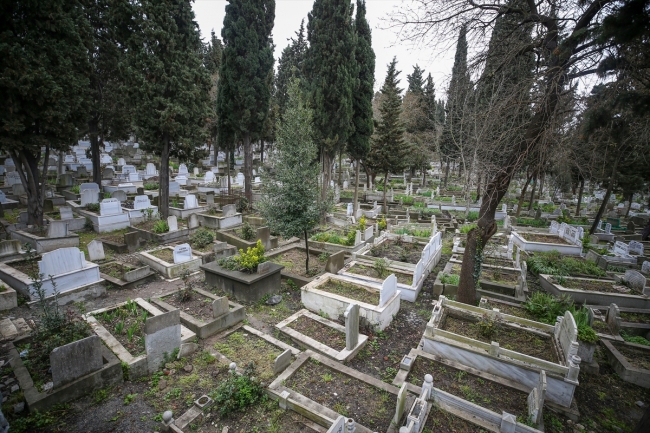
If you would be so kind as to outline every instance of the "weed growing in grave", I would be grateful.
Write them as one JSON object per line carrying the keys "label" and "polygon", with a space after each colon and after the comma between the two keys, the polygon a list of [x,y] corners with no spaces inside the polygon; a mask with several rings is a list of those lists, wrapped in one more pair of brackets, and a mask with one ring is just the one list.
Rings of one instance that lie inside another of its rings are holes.
{"label": "weed growing in grave", "polygon": [[297,285],[293,280],[290,279],[286,281],[286,284],[289,290],[290,289],[292,291],[298,290],[298,286]]}
{"label": "weed growing in grave", "polygon": [[179,302],[186,302],[192,299],[193,283],[190,278],[190,274],[189,270],[185,270],[180,276],[183,282],[183,286],[179,288],[179,289],[175,296]]}
{"label": "weed growing in grave", "polygon": [[393,367],[387,367],[380,375],[382,380],[387,383],[392,383],[393,379],[394,379],[397,373],[397,369]]}
{"label": "weed growing in grave", "polygon": [[340,415],[347,417],[348,415],[348,411],[345,405],[344,405],[340,403],[335,403],[333,407],[333,410]]}
{"label": "weed growing in grave", "polygon": [[213,233],[209,230],[202,227],[197,230],[190,238],[190,243],[194,249],[201,249],[209,245],[214,241],[214,237]]}
{"label": "weed growing in grave", "polygon": [[621,330],[620,333],[621,337],[627,342],[637,344],[648,346],[650,346],[650,341],[645,338],[641,336],[635,336],[628,334],[625,330]]}
{"label": "weed growing in grave", "polygon": [[159,183],[155,182],[151,183],[145,183],[144,185],[144,189],[147,190],[158,190],[159,188]]}
{"label": "weed growing in grave", "polygon": [[322,310],[318,310],[320,311],[318,313],[320,317],[327,318],[327,319],[329,318],[329,314],[328,314]]}
{"label": "weed growing in grave", "polygon": [[134,394],[127,394],[124,399],[124,405],[128,405],[136,398],[138,394],[136,393]]}
{"label": "weed growing in grave", "polygon": [[458,285],[460,280],[460,276],[458,275],[450,275],[446,273],[443,273],[441,277],[441,281],[443,284]]}
{"label": "weed growing in grave", "polygon": [[333,380],[333,376],[331,374],[327,373],[326,373],[321,376],[323,382],[328,383],[332,381]]}
{"label": "weed growing in grave", "polygon": [[259,239],[255,247],[248,247],[246,251],[240,248],[238,256],[233,256],[221,259],[217,262],[219,266],[229,270],[237,270],[242,272],[251,273],[255,272],[259,264],[266,261],[264,254],[266,250]]}
{"label": "weed growing in grave", "polygon": [[243,374],[239,375],[230,373],[227,379],[221,382],[215,391],[211,392],[209,395],[215,402],[214,408],[218,408],[219,413],[222,417],[234,412],[240,411],[251,405],[266,400],[264,388],[256,378],[254,363],[249,363],[245,368]]}
{"label": "weed growing in grave", "polygon": [[472,230],[472,229],[477,228],[477,224],[472,224],[468,225],[464,225],[460,228],[460,232],[464,234],[470,233],[468,232]]}
{"label": "weed growing in grave", "polygon": [[556,250],[546,252],[538,252],[527,259],[528,269],[535,274],[548,274],[556,276],[568,276],[576,274],[583,274],[593,276],[606,276],[606,272],[594,263],[589,261],[577,259],[572,257],[564,257]]}
{"label": "weed growing in grave", "polygon": [[499,324],[499,320],[495,318],[490,317],[488,314],[484,314],[481,319],[477,323],[480,334],[487,338],[492,338],[498,332]]}
{"label": "weed growing in grave", "polygon": [[318,260],[323,263],[327,262],[327,261],[331,255],[331,253],[327,252],[323,252],[318,256]]}
{"label": "weed growing in grave", "polygon": [[103,402],[108,399],[110,389],[108,388],[105,388],[97,390],[93,393],[93,401],[95,404],[99,404]]}
{"label": "weed growing in grave", "polygon": [[160,220],[155,222],[153,226],[152,231],[157,234],[165,233],[169,231],[169,226],[166,220]]}
{"label": "weed growing in grave", "polygon": [[91,212],[99,212],[100,210],[100,204],[98,203],[89,203],[85,205],[86,210],[87,210]]}
{"label": "weed growing in grave", "polygon": [[380,279],[383,279],[387,277],[389,273],[389,271],[388,267],[390,266],[390,262],[383,258],[380,258],[374,262],[373,267],[375,271]]}
{"label": "weed growing in grave", "polygon": [[248,241],[252,240],[255,238],[256,234],[252,227],[251,226],[248,222],[245,222],[242,227],[240,237],[245,240]]}
{"label": "weed growing in grave", "polygon": [[24,417],[20,417],[16,418],[11,421],[11,433],[21,433],[28,432],[51,426],[65,418],[67,412],[70,408],[70,404],[60,404],[52,407],[46,412],[30,411],[28,415]]}

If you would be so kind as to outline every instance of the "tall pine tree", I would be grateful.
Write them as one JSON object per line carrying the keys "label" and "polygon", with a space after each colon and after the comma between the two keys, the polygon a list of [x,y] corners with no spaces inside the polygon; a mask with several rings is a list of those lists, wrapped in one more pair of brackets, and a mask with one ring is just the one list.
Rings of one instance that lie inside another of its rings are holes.
{"label": "tall pine tree", "polygon": [[440,148],[442,153],[447,159],[447,165],[445,175],[444,184],[446,187],[448,179],[450,164],[450,160],[456,153],[458,148],[462,146],[466,139],[467,133],[466,127],[463,123],[463,116],[464,108],[468,98],[471,86],[467,63],[467,50],[468,48],[466,35],[467,30],[464,25],[460,31],[458,39],[451,79],[447,95],[447,104],[445,125],[443,129]]}
{"label": "tall pine tree", "polygon": [[[0,2],[0,98],[0,149],[11,156],[27,195],[28,225],[43,225],[43,201],[45,193],[48,160],[51,150],[67,150],[78,138],[78,131],[84,128],[87,121],[88,104],[87,100],[90,68],[87,55],[88,36],[91,32],[79,1],[53,0],[45,2],[10,0]],[[41,147],[45,148],[42,167],[40,172]]]}
{"label": "tall pine tree", "polygon": [[399,82],[398,76],[400,72],[396,70],[397,59],[395,57],[389,65],[386,77],[381,90],[381,104],[379,109],[381,117],[378,121],[370,152],[368,156],[368,164],[374,168],[376,172],[384,173],[384,212],[387,212],[387,206],[386,197],[388,177],[391,172],[395,173],[404,169],[407,155],[409,151],[404,138],[405,129],[402,123],[401,117],[402,109],[401,90],[398,86]]}
{"label": "tall pine tree", "polygon": [[214,153],[215,157],[214,164],[216,165],[216,160],[218,152],[217,139],[218,134],[216,109],[217,93],[219,77],[219,70],[221,66],[221,62],[223,51],[223,44],[212,29],[210,41],[204,47],[203,62],[206,69],[210,76],[211,81],[209,111],[209,115],[206,123],[208,152],[213,144],[215,145]]}
{"label": "tall pine tree", "polygon": [[308,40],[310,45],[305,56],[304,71],[308,84],[314,115],[315,138],[319,147],[323,170],[323,186],[320,199],[326,198],[331,176],[333,158],[344,146],[353,130],[352,122],[353,106],[352,97],[357,78],[355,55],[355,37],[351,17],[352,8],[349,0],[315,0],[312,11],[308,15]]}
{"label": "tall pine tree", "polygon": [[245,195],[248,201],[252,201],[252,140],[259,138],[263,132],[266,118],[268,114],[273,76],[273,43],[271,35],[275,16],[275,0],[228,0],[222,31],[222,36],[225,47],[223,52],[217,101],[217,113],[220,134],[230,139],[238,137],[242,140],[244,151],[244,169]]}
{"label": "tall pine tree", "polygon": [[130,86],[134,103],[133,118],[143,148],[161,155],[159,209],[162,218],[167,218],[169,210],[169,168],[170,156],[177,156],[184,159],[190,159],[195,151],[203,145],[205,132],[204,123],[209,114],[208,102],[211,83],[207,70],[203,67],[202,48],[198,26],[194,19],[191,3],[186,0],[141,0],[138,11],[139,29],[133,33],[131,44],[128,51],[132,84]]}
{"label": "tall pine tree", "polygon": [[307,43],[304,32],[304,19],[301,23],[299,30],[296,34],[296,39],[292,38],[290,44],[284,49],[278,62],[278,71],[275,80],[275,102],[278,106],[279,115],[282,116],[285,110],[288,99],[288,88],[291,82],[294,77],[300,80],[303,78],[303,64],[305,55],[307,48]]}
{"label": "tall pine tree", "polygon": [[407,79],[408,85],[407,91],[417,94],[422,94],[424,91],[424,87],[425,81],[424,83],[423,75],[424,71],[416,64],[412,74],[407,75]]}
{"label": "tall pine tree", "polygon": [[354,211],[356,212],[358,205],[358,195],[359,173],[361,161],[364,160],[370,148],[370,139],[374,130],[372,105],[374,81],[375,59],[375,54],[372,48],[370,27],[366,19],[366,7],[365,0],[358,0],[354,27],[357,38],[357,43],[355,53],[355,58],[358,65],[358,86],[353,96],[353,119],[354,131],[348,140],[347,151],[351,159],[355,161],[356,166],[354,200]]}

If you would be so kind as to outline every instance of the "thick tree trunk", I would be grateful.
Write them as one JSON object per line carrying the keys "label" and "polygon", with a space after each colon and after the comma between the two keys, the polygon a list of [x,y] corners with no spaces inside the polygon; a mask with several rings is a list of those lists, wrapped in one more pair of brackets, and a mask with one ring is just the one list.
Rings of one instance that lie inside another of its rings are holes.
{"label": "thick tree trunk", "polygon": [[386,172],[384,178],[383,198],[383,211],[387,216],[387,202],[386,197],[387,189],[387,184],[388,172]]}
{"label": "thick tree trunk", "polygon": [[244,194],[249,203],[252,204],[252,149],[251,136],[249,132],[245,132],[243,135],[244,164]]}
{"label": "thick tree trunk", "polygon": [[480,198],[481,192],[481,175],[478,175],[477,184],[477,188],[476,195],[478,201],[479,196]]}
{"label": "thick tree trunk", "polygon": [[359,182],[360,166],[360,162],[361,161],[357,160],[355,166],[355,184],[354,195],[353,204],[354,214],[355,216],[358,209],[358,192]]}
{"label": "thick tree trunk", "polygon": [[448,179],[450,167],[450,159],[451,158],[447,157],[447,162],[446,166],[444,180],[443,185],[446,189],[447,185]]}
{"label": "thick tree trunk", "polygon": [[628,197],[628,201],[629,203],[626,212],[624,216],[627,217],[629,216],[629,213],[631,209],[631,206],[633,197],[633,193],[629,193]]}
{"label": "thick tree trunk", "polygon": [[321,199],[324,203],[327,199],[328,193],[330,185],[331,177],[333,156],[324,151],[322,154],[323,178],[323,187],[321,191]]}
{"label": "thick tree trunk", "polygon": [[158,208],[161,219],[166,220],[169,215],[169,193],[170,171],[169,167],[170,149],[170,141],[169,136],[166,132],[163,136],[163,145],[161,153],[161,165],[159,173],[159,208]]}
{"label": "thick tree trunk", "polygon": [[98,124],[97,120],[94,119],[88,123],[89,128],[89,132],[91,147],[91,158],[92,162],[93,172],[92,178],[94,183],[101,186],[101,179],[102,175],[100,165],[100,152],[99,145]]}
{"label": "thick tree trunk", "polygon": [[600,221],[608,203],[611,196],[612,191],[616,181],[616,173],[618,162],[618,157],[613,164],[612,172],[604,198],[595,217],[589,232],[589,235],[593,235]]}
{"label": "thick tree trunk", "polygon": [[342,174],[342,152],[343,154],[342,150],[339,154],[338,167],[338,183],[339,187],[342,187],[343,185]]}
{"label": "thick tree trunk", "polygon": [[[46,150],[42,176],[39,172],[38,165],[40,157],[40,152],[34,155],[26,149],[22,149],[18,151],[8,151],[15,163],[16,170],[19,174],[23,186],[27,196],[28,218],[27,224],[43,226],[43,206],[44,192],[46,184],[47,164],[47,160],[49,157],[50,146],[46,146]],[[34,249],[37,245],[33,245]]]}
{"label": "thick tree trunk", "polygon": [[308,241],[308,234],[307,230],[304,230],[305,244],[306,257],[306,261],[305,265],[306,273],[309,274],[309,254],[310,256]]}
{"label": "thick tree trunk", "polygon": [[63,174],[63,162],[65,154],[65,152],[63,151],[59,151],[58,154],[58,159],[57,164],[58,170],[57,168],[57,173],[59,177]]}
{"label": "thick tree trunk", "polygon": [[580,178],[580,186],[579,190],[578,199],[575,216],[577,217],[580,215],[582,198],[583,197],[584,185],[585,181],[584,178]]}
{"label": "thick tree trunk", "polygon": [[540,198],[542,198],[543,194],[543,190],[545,178],[545,173],[543,172],[542,171],[540,175],[540,180],[539,191],[538,193]]}
{"label": "thick tree trunk", "polygon": [[537,176],[536,171],[533,178],[533,181],[530,198],[529,200],[528,211],[532,210],[533,205],[534,201],[535,191],[536,190]]}
{"label": "thick tree trunk", "polygon": [[263,165],[264,161],[264,140],[260,140],[260,165]]}

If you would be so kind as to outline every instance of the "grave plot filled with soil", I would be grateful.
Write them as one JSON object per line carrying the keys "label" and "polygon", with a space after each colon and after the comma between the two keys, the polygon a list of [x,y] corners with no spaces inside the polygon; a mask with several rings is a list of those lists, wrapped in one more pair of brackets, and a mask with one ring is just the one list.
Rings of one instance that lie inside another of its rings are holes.
{"label": "grave plot filled with soil", "polygon": [[289,323],[287,326],[335,350],[340,351],[346,348],[346,337],[345,333],[324,324],[307,316],[300,316],[299,318]]}
{"label": "grave plot filled with soil", "polygon": [[509,273],[498,270],[487,268],[482,268],[480,279],[494,283],[506,285],[513,285],[517,284],[518,280],[518,275],[513,273]]}
{"label": "grave plot filled with soil", "polygon": [[26,260],[16,261],[17,262],[6,263],[6,265],[19,271],[26,275],[31,277],[33,275],[37,274],[39,271],[37,260],[31,261]]}
{"label": "grave plot filled with soil", "polygon": [[624,322],[637,323],[641,323],[650,324],[650,314],[642,313],[620,312],[621,321]]}
{"label": "grave plot filled with soil", "polygon": [[505,349],[514,351],[537,358],[556,363],[558,362],[552,340],[524,330],[515,328],[496,322],[492,322],[492,325],[485,325],[482,330],[481,323],[488,323],[466,318],[460,318],[447,314],[441,329],[470,338],[487,343],[494,341],[500,343],[500,347]]}
{"label": "grave plot filled with soil", "polygon": [[388,239],[380,244],[374,245],[370,248],[369,254],[374,257],[381,257],[393,261],[397,261],[406,263],[417,264],[421,257],[424,246],[417,243],[405,242],[399,239]]}
{"label": "grave plot filled with soil", "polygon": [[371,277],[380,279],[384,279],[391,274],[395,274],[398,283],[404,284],[410,286],[412,283],[413,278],[412,275],[402,273],[393,271],[388,268],[384,273],[384,275],[380,275],[375,268],[371,265],[356,264],[347,271],[349,273]]}
{"label": "grave plot filled with soil", "polygon": [[163,248],[156,250],[147,252],[147,253],[168,263],[172,264],[174,263],[173,254],[173,250],[168,248]]}
{"label": "grave plot filled with soil", "polygon": [[488,433],[488,431],[472,423],[443,410],[433,405],[430,411],[424,428],[423,433]]}
{"label": "grave plot filled with soil", "polygon": [[527,420],[527,394],[523,392],[492,381],[476,376],[418,355],[408,376],[407,381],[417,386],[422,386],[424,375],[432,374],[435,387],[500,414],[505,411]]}
{"label": "grave plot filled with soil", "polygon": [[536,317],[531,314],[524,308],[506,304],[498,303],[488,303],[488,307],[491,311],[494,307],[495,308],[499,309],[500,313],[514,316],[534,321],[538,321]]}
{"label": "grave plot filled with soil", "polygon": [[528,242],[548,243],[552,244],[573,245],[564,239],[558,236],[554,235],[550,235],[531,233],[518,233],[518,235]]}
{"label": "grave plot filled with soil", "polygon": [[112,310],[94,315],[101,325],[114,336],[117,340],[134,358],[145,354],[144,329],[146,320],[151,314],[133,301],[128,301],[127,304]]}
{"label": "grave plot filled with soil", "polygon": [[297,275],[307,277],[311,277],[324,271],[327,260],[326,256],[323,255],[324,260],[320,259],[318,254],[310,253],[309,262],[309,272],[306,272],[305,266],[306,260],[306,252],[296,249],[292,249],[274,257],[269,257],[268,261],[276,263],[285,267],[284,271]]}
{"label": "grave plot filled with soil", "polygon": [[601,320],[597,320],[595,319],[592,324],[592,328],[598,333],[608,335],[614,335],[611,331],[608,324],[605,322]]}
{"label": "grave plot filled with soil", "polygon": [[103,265],[100,265],[100,272],[104,274],[117,279],[121,279],[125,273],[133,270],[136,268],[129,265],[125,265],[117,262],[114,262]]}
{"label": "grave plot filled with soil", "polygon": [[128,232],[128,229],[121,229],[123,230],[118,230],[110,232],[103,233],[96,238],[99,240],[105,240],[113,243],[120,244],[124,244],[124,234]]}
{"label": "grave plot filled with soil", "polygon": [[561,286],[569,289],[600,292],[606,293],[628,294],[639,295],[642,293],[637,290],[627,287],[622,284],[615,284],[610,280],[592,280],[574,279],[554,278],[553,281]]}
{"label": "grave plot filled with soil", "polygon": [[345,375],[311,359],[297,370],[291,377],[286,380],[285,386],[324,406],[329,408],[342,415],[356,420],[364,426],[374,431],[386,432],[389,427],[395,412],[396,402],[396,396],[392,394],[372,386],[362,381]]}
{"label": "grave plot filled with soil", "polygon": [[642,369],[650,370],[650,350],[645,350],[645,351],[627,346],[623,344],[616,344],[615,346],[617,350],[621,353],[630,364],[634,367]]}
{"label": "grave plot filled with soil", "polygon": [[350,284],[344,283],[337,281],[329,280],[324,285],[319,285],[316,289],[324,291],[373,305],[378,305],[380,300],[380,296],[379,292]]}
{"label": "grave plot filled with soil", "polygon": [[213,314],[212,303],[214,299],[205,296],[193,290],[189,290],[185,298],[177,292],[161,299],[163,301],[196,318],[203,322],[208,322],[213,320]]}
{"label": "grave plot filled with soil", "polygon": [[274,376],[273,369],[273,364],[276,357],[283,353],[282,349],[271,344],[265,340],[255,335],[242,330],[238,330],[230,335],[214,344],[214,348],[220,353],[235,363],[243,369],[249,362],[254,362],[258,373],[261,380],[269,380]]}

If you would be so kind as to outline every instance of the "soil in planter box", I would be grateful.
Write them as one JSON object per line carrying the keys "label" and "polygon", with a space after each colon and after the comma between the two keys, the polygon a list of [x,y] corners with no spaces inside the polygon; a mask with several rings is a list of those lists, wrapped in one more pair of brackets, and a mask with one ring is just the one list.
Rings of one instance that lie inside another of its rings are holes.
{"label": "soil in planter box", "polygon": [[434,404],[430,410],[423,432],[424,433],[488,433],[488,431],[468,421],[456,416],[449,412],[443,410],[439,408]]}
{"label": "soil in planter box", "polygon": [[173,254],[173,250],[168,248],[164,248],[160,249],[148,252],[151,255],[168,263],[172,264],[174,263]]}
{"label": "soil in planter box", "polygon": [[529,313],[525,308],[501,303],[488,303],[488,307],[491,309],[495,308],[499,309],[500,313],[514,316],[534,321],[539,321],[536,317]]}
{"label": "soil in planter box", "polygon": [[397,282],[403,284],[410,286],[412,283],[413,278],[412,275],[395,272],[391,270],[387,270],[386,275],[382,278],[372,266],[359,264],[355,264],[355,265],[347,271],[350,273],[361,275],[375,278],[384,279],[391,274],[394,273],[397,279]]}
{"label": "soil in planter box", "polygon": [[621,353],[630,364],[634,367],[642,369],[650,370],[650,349],[646,350],[632,348],[628,346],[621,344],[616,344],[615,346],[617,350]]}
{"label": "soil in planter box", "polygon": [[641,292],[627,287],[621,284],[615,284],[610,280],[604,280],[600,281],[596,280],[587,280],[565,279],[559,278],[561,279],[553,279],[555,283],[569,289],[591,291],[606,293],[627,294],[640,295]]}
{"label": "soil in planter box", "polygon": [[650,324],[650,314],[625,312],[620,312],[621,322],[641,323]]}
{"label": "soil in planter box", "polygon": [[483,268],[481,272],[481,277],[479,279],[498,284],[507,285],[516,285],[518,280],[518,274],[508,273],[503,271],[487,268]]}
{"label": "soil in planter box", "polygon": [[372,305],[379,305],[380,297],[379,291],[365,288],[337,281],[329,280],[324,284],[316,287],[316,289],[325,291],[334,294],[342,296]]}
{"label": "soil in planter box", "polygon": [[372,431],[387,431],[392,421],[395,412],[396,402],[396,396],[357,379],[352,378],[311,359],[297,370],[291,377],[286,380],[285,386],[322,405],[327,407],[344,416],[354,419]]}
{"label": "soil in planter box", "polygon": [[613,334],[610,329],[608,324],[604,321],[595,319],[592,324],[592,327],[597,333],[609,335],[613,335]]}
{"label": "soil in planter box", "polygon": [[105,240],[117,244],[121,245],[125,243],[124,240],[124,236],[130,229],[124,229],[103,233],[96,238],[99,240]]}
{"label": "soil in planter box", "polygon": [[189,299],[185,300],[181,300],[179,297],[178,292],[162,298],[163,301],[196,318],[203,322],[209,322],[213,320],[213,314],[212,303],[214,299],[207,297],[195,291],[191,291]]}
{"label": "soil in planter box", "polygon": [[133,301],[127,301],[127,304],[112,310],[97,314],[94,316],[106,330],[110,332],[117,340],[132,356],[137,357],[145,354],[144,329],[146,318],[151,316],[148,312]]}
{"label": "soil in planter box", "polygon": [[258,373],[261,380],[269,380],[274,376],[273,371],[273,364],[276,357],[283,353],[282,349],[253,334],[248,333],[244,330],[238,330],[215,344],[214,348],[220,353],[243,368],[247,363],[254,362]]}
{"label": "soil in planter box", "polygon": [[37,261],[31,262],[26,260],[16,261],[17,262],[6,263],[8,266],[17,270],[28,276],[30,276],[39,271],[38,265]]}
{"label": "soil in planter box", "polygon": [[309,273],[307,273],[305,268],[306,256],[306,252],[298,249],[292,249],[274,257],[269,257],[268,261],[276,263],[285,267],[285,271],[304,277],[311,277],[324,271],[324,269],[327,259],[321,261],[318,254],[316,254],[312,251],[309,258]]}
{"label": "soil in planter box", "polygon": [[500,414],[505,411],[527,420],[527,394],[499,383],[488,380],[418,355],[408,376],[407,381],[421,387],[425,374],[431,374],[434,379],[434,386],[442,390]]}
{"label": "soil in planter box", "polygon": [[114,278],[118,279],[122,279],[124,273],[134,270],[135,268],[130,266],[121,264],[122,263],[112,262],[114,263],[109,263],[105,265],[100,265],[100,272]]}
{"label": "soil in planter box", "polygon": [[[75,317],[70,313],[63,319],[65,324],[54,329],[49,330],[44,327],[38,329],[32,336],[29,343],[16,347],[19,353],[27,350],[27,356],[23,358],[23,364],[28,370],[35,387],[39,392],[43,392],[43,385],[53,380],[50,368],[50,354],[56,348],[82,339],[92,335],[91,329],[87,322]],[[7,396],[8,392],[3,395]]]}
{"label": "soil in planter box", "polygon": [[556,363],[558,362],[557,356],[553,347],[553,341],[549,338],[544,338],[533,333],[520,329],[515,328],[502,324],[497,324],[494,334],[488,336],[482,331],[478,321],[472,321],[468,318],[458,318],[447,314],[442,329],[451,332],[489,344],[493,341],[500,343],[500,347],[505,349],[514,351],[548,361]]}
{"label": "soil in planter box", "polygon": [[549,235],[529,233],[518,233],[522,238],[528,242],[535,242],[555,244],[569,245],[573,245],[564,239],[554,235]]}
{"label": "soil in planter box", "polygon": [[372,246],[370,249],[370,255],[374,257],[381,257],[389,260],[402,262],[406,263],[417,264],[421,257],[424,246],[417,243],[404,242],[404,241],[397,239],[388,239],[380,244]]}
{"label": "soil in planter box", "polygon": [[324,324],[318,321],[305,316],[301,316],[296,320],[290,322],[287,326],[335,350],[340,351],[346,348],[346,337],[345,333]]}

